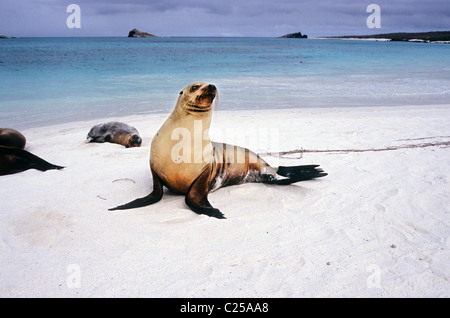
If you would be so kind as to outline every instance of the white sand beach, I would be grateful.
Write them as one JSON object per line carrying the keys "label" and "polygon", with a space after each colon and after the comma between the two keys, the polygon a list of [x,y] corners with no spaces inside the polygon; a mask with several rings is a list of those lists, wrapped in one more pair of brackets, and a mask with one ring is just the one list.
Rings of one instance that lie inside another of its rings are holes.
{"label": "white sand beach", "polygon": [[[153,187],[148,163],[151,139],[169,114],[154,114],[71,123],[20,131],[27,137],[27,150],[55,164],[65,166],[64,170],[41,172],[34,170],[0,177],[0,297],[424,297],[450,297],[450,126],[450,105],[443,106],[303,109],[246,111],[215,111],[211,128],[211,139],[247,146],[260,153],[297,150],[305,150],[279,158],[268,156],[263,157],[275,165],[319,164],[329,175],[321,179],[282,186],[247,184],[219,189],[208,196],[211,204],[222,211],[228,219],[221,220],[193,213],[186,205],[183,197],[166,191],[161,201],[145,208],[123,211],[107,211],[111,208],[148,194]],[[144,140],[141,148],[128,148],[115,144],[89,144],[84,141],[91,126],[110,120],[123,121],[137,128]],[[348,150],[344,151],[316,152],[310,150]]]}

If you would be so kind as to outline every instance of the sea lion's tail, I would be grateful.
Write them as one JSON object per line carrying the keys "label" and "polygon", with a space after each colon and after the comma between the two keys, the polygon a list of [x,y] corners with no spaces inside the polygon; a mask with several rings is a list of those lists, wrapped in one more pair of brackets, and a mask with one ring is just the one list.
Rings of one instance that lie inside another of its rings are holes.
{"label": "sea lion's tail", "polygon": [[323,171],[318,165],[302,165],[300,166],[293,166],[289,167],[283,166],[278,167],[277,173],[275,176],[269,174],[263,175],[263,183],[286,185],[301,181],[311,180],[329,175]]}

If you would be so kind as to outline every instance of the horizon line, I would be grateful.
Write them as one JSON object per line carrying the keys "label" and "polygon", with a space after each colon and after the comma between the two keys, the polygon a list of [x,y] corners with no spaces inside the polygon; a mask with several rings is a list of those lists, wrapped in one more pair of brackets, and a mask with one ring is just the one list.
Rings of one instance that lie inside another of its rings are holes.
{"label": "horizon line", "polygon": [[[155,35],[155,37],[147,37],[150,38],[282,38],[283,36],[291,33],[275,36],[260,36],[256,35],[252,36],[250,35],[246,36],[232,35],[165,35],[161,36]],[[90,35],[68,36],[67,35],[53,36],[44,35],[40,36],[13,36],[2,34],[0,36],[4,36],[8,39],[31,38],[97,38],[101,37],[106,38],[108,37],[113,38],[128,38],[128,35]],[[337,35],[320,35],[306,38],[308,39],[329,38],[335,37],[336,38],[340,37],[357,36],[371,36],[403,33],[407,34],[409,33],[413,34],[420,33],[445,32],[450,32],[450,30],[433,30],[431,31],[399,31],[382,33],[370,34],[359,34]]]}

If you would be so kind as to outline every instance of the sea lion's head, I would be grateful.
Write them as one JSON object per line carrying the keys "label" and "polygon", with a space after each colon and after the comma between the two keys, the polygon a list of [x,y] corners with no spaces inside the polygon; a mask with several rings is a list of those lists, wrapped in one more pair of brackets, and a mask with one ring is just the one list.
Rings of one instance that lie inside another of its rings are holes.
{"label": "sea lion's head", "polygon": [[26,143],[26,139],[24,135],[18,131],[13,129],[7,128],[0,128],[0,146],[4,146],[8,147],[24,149]]}
{"label": "sea lion's head", "polygon": [[216,87],[212,84],[208,84],[203,82],[197,82],[188,86],[181,91],[178,99],[177,106],[181,108],[189,113],[194,115],[199,114],[210,112],[212,109],[213,102],[217,95],[217,91]]}
{"label": "sea lion's head", "polygon": [[142,139],[139,135],[135,134],[134,134],[130,136],[125,146],[126,148],[135,147],[140,147],[142,143]]}

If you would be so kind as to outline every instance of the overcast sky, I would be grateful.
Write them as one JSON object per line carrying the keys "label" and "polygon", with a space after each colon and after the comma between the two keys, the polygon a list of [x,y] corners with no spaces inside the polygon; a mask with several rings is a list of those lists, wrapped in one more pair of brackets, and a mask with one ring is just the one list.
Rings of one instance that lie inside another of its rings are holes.
{"label": "overcast sky", "polygon": [[[300,0],[0,0],[0,35],[23,37],[31,36],[125,36],[134,28],[161,36],[276,36],[299,31],[310,36],[373,34],[377,33],[450,30],[450,0],[444,0],[308,0],[304,1]],[[367,6],[373,3],[379,5],[381,10],[381,28],[368,29],[366,21],[370,14],[366,12]],[[73,3],[79,5],[81,12],[81,28],[67,28],[66,21],[70,14],[66,12],[67,6]]]}

